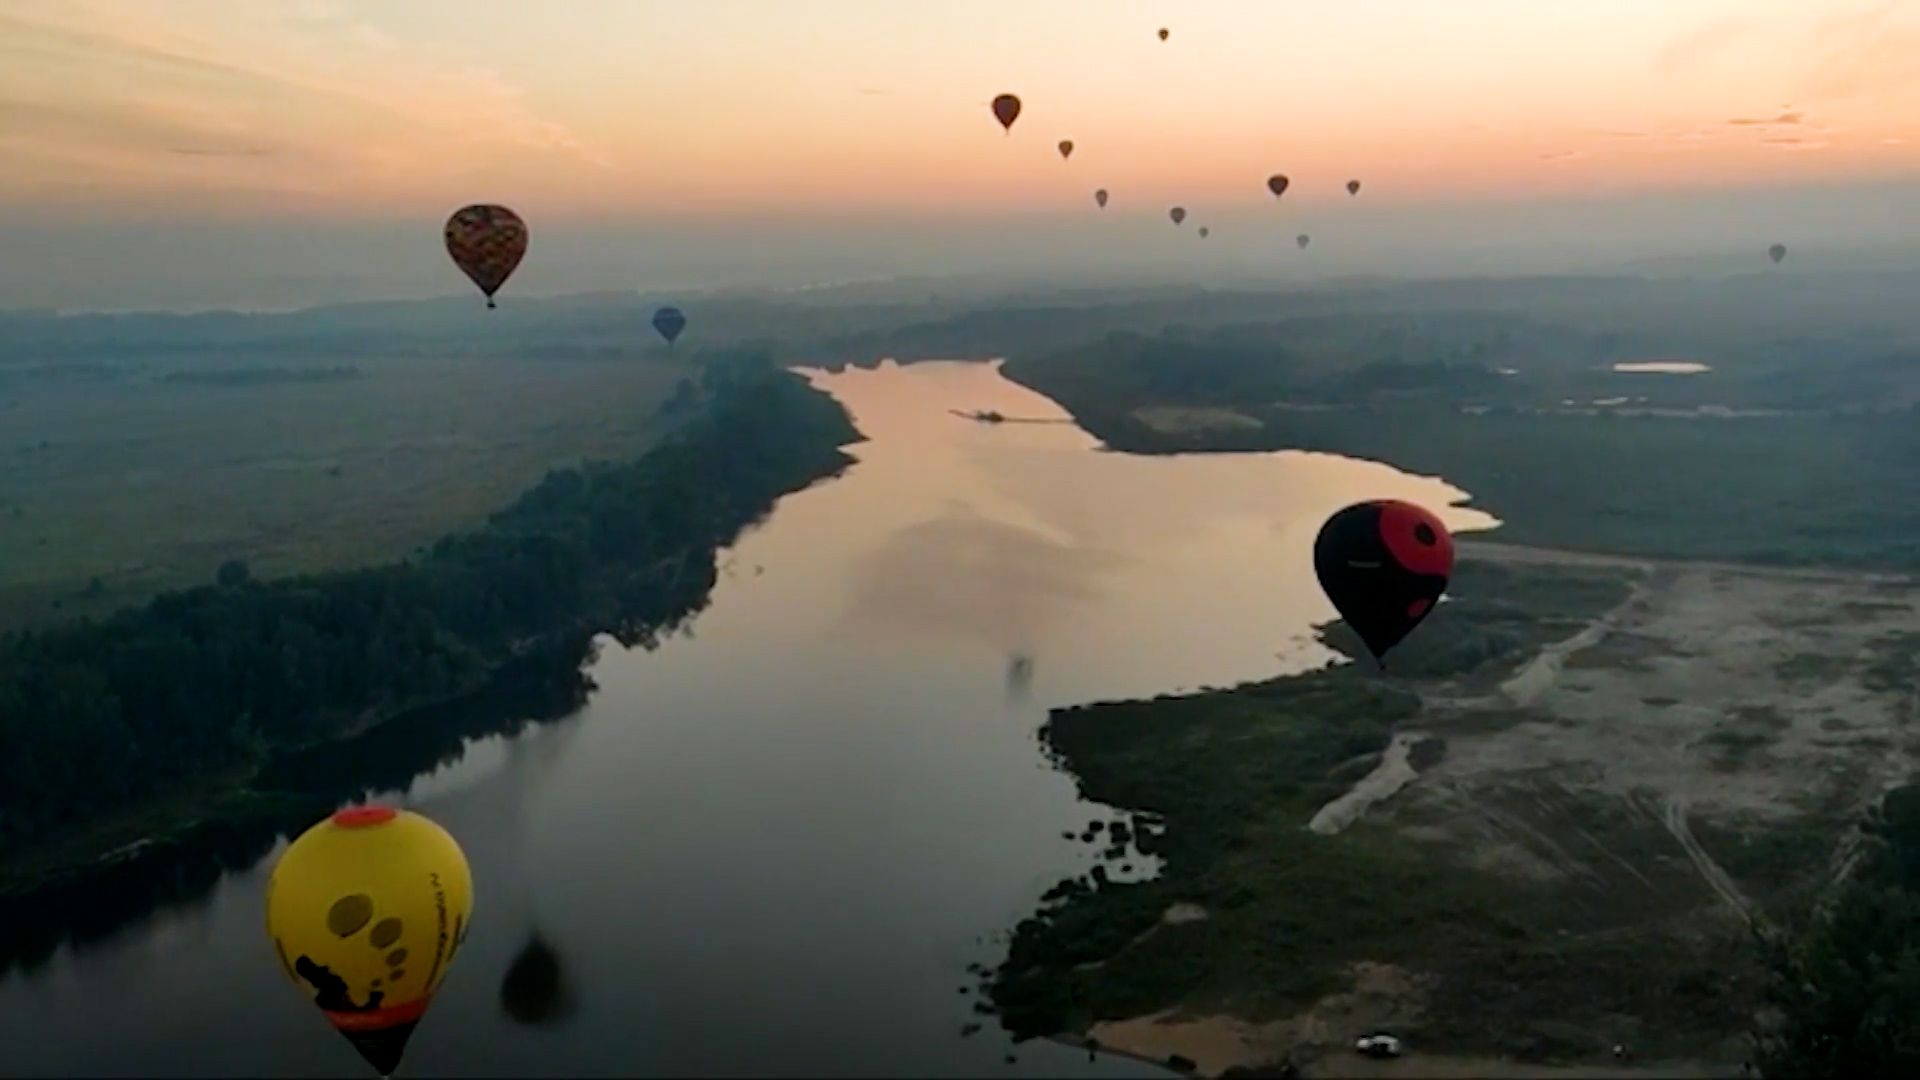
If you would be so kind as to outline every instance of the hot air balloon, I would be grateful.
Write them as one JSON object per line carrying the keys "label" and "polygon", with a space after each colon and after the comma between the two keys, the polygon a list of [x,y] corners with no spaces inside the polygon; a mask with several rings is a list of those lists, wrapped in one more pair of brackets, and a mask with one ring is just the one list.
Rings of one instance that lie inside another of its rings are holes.
{"label": "hot air balloon", "polygon": [[1105,189],[1097,189],[1094,194],[1094,198],[1098,206],[1103,209],[1107,206],[1109,199],[1109,192]]}
{"label": "hot air balloon", "polygon": [[657,310],[652,319],[652,325],[671,347],[686,326],[687,320],[683,312],[676,307],[666,306]]}
{"label": "hot air balloon", "polygon": [[1163,42],[1167,41],[1170,35],[1169,29],[1163,27],[1158,30],[1157,33],[1158,38]]}
{"label": "hot air balloon", "polygon": [[1181,225],[1186,218],[1187,212],[1184,207],[1176,206],[1169,210],[1169,216],[1172,222],[1177,226]]}
{"label": "hot air balloon", "polygon": [[1008,132],[1022,110],[1021,100],[1013,94],[1001,94],[993,99],[991,106],[993,114]]}
{"label": "hot air balloon", "polygon": [[1209,228],[1205,226],[1201,226],[1198,230],[1198,236],[1202,239],[1207,238],[1210,234]]}
{"label": "hot air balloon", "polygon": [[1783,260],[1787,253],[1787,249],[1785,245],[1780,243],[1775,243],[1769,247],[1768,253],[1770,258],[1773,263],[1778,264]]}
{"label": "hot air balloon", "polygon": [[285,974],[382,1075],[390,1075],[468,933],[472,901],[472,882],[468,864],[458,844],[441,827],[419,814],[378,805],[341,810],[307,830],[288,847],[274,867],[267,886],[267,929]]}
{"label": "hot air balloon", "polygon": [[1058,144],[1058,151],[1063,159],[1070,158],[1074,148],[1074,144],[1072,140],[1061,140]]}
{"label": "hot air balloon", "polygon": [[1296,238],[1296,243],[1299,248],[1304,250],[1309,246],[1311,239],[1308,234],[1299,234]]}
{"label": "hot air balloon", "polygon": [[1399,500],[1376,500],[1351,505],[1335,513],[1320,529],[1313,548],[1314,568],[1320,584],[1342,618],[1353,629],[1377,661],[1426,617],[1444,592],[1453,563],[1452,536],[1438,518],[1419,506]]}
{"label": "hot air balloon", "polygon": [[1357,195],[1361,188],[1361,182],[1355,178],[1346,182],[1346,189],[1350,196]]}
{"label": "hot air balloon", "polygon": [[1287,176],[1280,174],[1274,174],[1268,178],[1267,185],[1271,193],[1277,198],[1283,195],[1289,186],[1290,182]]}
{"label": "hot air balloon", "polygon": [[501,205],[477,204],[464,207],[451,215],[444,227],[445,245],[454,262],[486,295],[488,308],[496,307],[493,297],[524,257],[528,242],[528,230],[523,220],[511,210]]}

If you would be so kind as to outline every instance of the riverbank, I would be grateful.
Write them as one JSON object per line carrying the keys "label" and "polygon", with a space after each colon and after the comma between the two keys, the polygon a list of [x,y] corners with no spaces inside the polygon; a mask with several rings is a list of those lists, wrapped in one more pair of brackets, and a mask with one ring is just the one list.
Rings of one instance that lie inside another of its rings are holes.
{"label": "riverbank", "polygon": [[1588,556],[1467,542],[1450,601],[1397,654],[1392,678],[1373,678],[1348,665],[1218,692],[1054,711],[1043,736],[1086,797],[1136,814],[1131,836],[1165,863],[1158,879],[1128,885],[1099,874],[1060,886],[1044,909],[1023,923],[987,987],[1005,1025],[1019,1036],[1091,1035],[1103,1045],[1161,1062],[1177,1054],[1210,1075],[1293,1062],[1308,1075],[1354,1075],[1352,1039],[1381,1026],[1406,1039],[1412,1056],[1377,1075],[1487,1074],[1488,1061],[1512,1071],[1617,1069],[1616,1044],[1660,1075],[1738,1073],[1759,988],[1749,928],[1822,884],[1845,857],[1852,821],[1920,761],[1920,741],[1909,733],[1920,593],[1911,579]]}
{"label": "riverbank", "polygon": [[[1420,363],[1359,365],[1344,360],[1317,367],[1294,356],[1284,336],[1257,344],[1195,343],[1171,332],[1154,338],[1121,338],[1009,361],[1004,374],[1062,404],[1086,430],[1117,451],[1157,455],[1288,450],[1321,452],[1386,463],[1415,474],[1442,476],[1503,518],[1501,539],[1511,543],[1646,557],[1920,573],[1920,506],[1912,497],[1912,462],[1920,459],[1920,409],[1904,397],[1812,397],[1796,411],[1653,415],[1559,408],[1563,390],[1498,375],[1481,364]],[[1589,373],[1594,395],[1612,380],[1667,380],[1634,391],[1677,403],[1733,402],[1766,380],[1717,370],[1715,396],[1698,401],[1682,384],[1699,377]]]}
{"label": "riverbank", "polygon": [[224,821],[249,819],[271,794],[254,789],[257,778],[277,764],[322,747],[377,735],[387,724],[488,689],[516,662],[568,657],[575,668],[591,634],[607,630],[627,644],[646,644],[702,608],[715,579],[714,553],[766,513],[777,498],[838,472],[852,460],[838,448],[860,438],[838,405],[793,376],[743,364],[715,382],[706,414],[635,462],[556,472],[477,532],[445,538],[422,557],[386,567],[257,584],[239,567],[217,586],[168,595],[99,624],[83,624],[0,640],[0,894],[20,894]]}

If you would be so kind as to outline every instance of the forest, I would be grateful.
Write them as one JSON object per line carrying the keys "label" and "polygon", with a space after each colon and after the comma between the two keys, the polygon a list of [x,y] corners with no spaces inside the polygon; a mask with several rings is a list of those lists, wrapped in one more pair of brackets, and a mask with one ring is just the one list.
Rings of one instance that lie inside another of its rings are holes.
{"label": "forest", "polygon": [[240,784],[278,754],[356,734],[397,713],[472,691],[503,663],[559,635],[606,631],[637,641],[700,606],[714,579],[714,551],[767,511],[775,498],[838,471],[848,460],[838,447],[857,438],[840,407],[752,353],[709,358],[704,372],[705,412],[637,461],[557,470],[478,529],[446,537],[405,561],[355,570],[258,581],[243,562],[227,561],[208,585],[172,592],[104,619],[22,631],[0,639],[0,862],[20,859],[41,845],[213,783]]}

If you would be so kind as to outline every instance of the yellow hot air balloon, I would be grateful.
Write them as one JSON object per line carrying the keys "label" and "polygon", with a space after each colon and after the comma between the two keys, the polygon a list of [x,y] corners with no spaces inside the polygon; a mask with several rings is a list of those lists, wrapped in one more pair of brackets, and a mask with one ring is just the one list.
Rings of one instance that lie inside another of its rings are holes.
{"label": "yellow hot air balloon", "polygon": [[377,805],[342,810],[304,832],[282,855],[270,875],[267,894],[267,928],[283,970],[381,1075],[391,1074],[468,932],[472,902],[472,876],[460,847],[443,828],[419,814]]}

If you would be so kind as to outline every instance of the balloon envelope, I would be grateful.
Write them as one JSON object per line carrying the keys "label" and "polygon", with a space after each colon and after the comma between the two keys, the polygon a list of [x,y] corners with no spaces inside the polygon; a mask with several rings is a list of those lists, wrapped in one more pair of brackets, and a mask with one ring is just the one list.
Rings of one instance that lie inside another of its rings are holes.
{"label": "balloon envelope", "polygon": [[1347,181],[1346,189],[1350,195],[1357,195],[1361,187],[1361,182],[1356,179]]}
{"label": "balloon envelope", "polygon": [[1768,253],[1771,261],[1777,264],[1783,260],[1787,252],[1787,248],[1783,244],[1775,243],[1769,249]]}
{"label": "balloon envelope", "polygon": [[1058,150],[1063,159],[1069,158],[1073,152],[1074,144],[1072,140],[1061,140],[1058,144]]}
{"label": "balloon envelope", "polygon": [[1327,519],[1316,537],[1313,554],[1316,577],[1337,611],[1377,660],[1396,645],[1429,614],[1444,592],[1454,559],[1452,538],[1440,520],[1424,508],[1398,500],[1376,500],[1348,506]]}
{"label": "balloon envelope", "polygon": [[1168,28],[1160,28],[1157,32],[1158,39],[1164,42],[1169,39],[1170,32]]}
{"label": "balloon envelope", "polygon": [[671,345],[686,327],[687,319],[678,307],[666,306],[657,310],[652,319],[652,324],[658,333]]}
{"label": "balloon envelope", "polygon": [[1289,186],[1290,181],[1287,176],[1280,174],[1274,174],[1268,178],[1267,185],[1270,191],[1276,198],[1282,196]]}
{"label": "balloon envelope", "polygon": [[381,1075],[391,1074],[468,933],[473,886],[468,864],[456,841],[438,825],[419,814],[381,806],[342,810],[310,828],[292,843],[275,864],[267,886],[267,928],[284,972]]}
{"label": "balloon envelope", "polygon": [[1184,221],[1187,215],[1187,211],[1182,207],[1177,206],[1170,209],[1169,216],[1174,224],[1179,225]]}
{"label": "balloon envelope", "polygon": [[445,245],[453,261],[481,290],[488,299],[488,307],[494,307],[493,296],[520,263],[527,249],[528,231],[524,221],[508,207],[490,204],[475,204],[462,208],[451,215],[444,227]]}
{"label": "balloon envelope", "polygon": [[1020,100],[1017,96],[1010,94],[1001,94],[994,98],[991,105],[992,112],[1004,128],[1009,130],[1021,111],[1022,105]]}
{"label": "balloon envelope", "polygon": [[1302,249],[1307,248],[1310,243],[1310,236],[1306,234],[1299,234],[1296,239],[1297,246]]}
{"label": "balloon envelope", "polygon": [[1210,234],[1209,228],[1205,226],[1201,226],[1198,230],[1198,236],[1203,239],[1207,238]]}
{"label": "balloon envelope", "polygon": [[1109,192],[1105,189],[1098,189],[1094,194],[1094,199],[1099,207],[1105,208],[1109,200]]}

